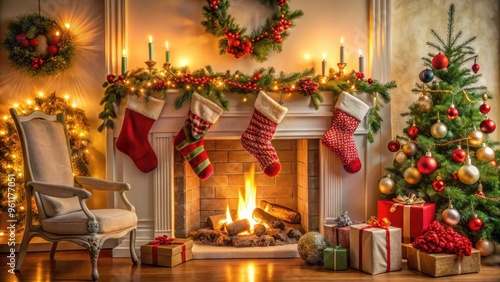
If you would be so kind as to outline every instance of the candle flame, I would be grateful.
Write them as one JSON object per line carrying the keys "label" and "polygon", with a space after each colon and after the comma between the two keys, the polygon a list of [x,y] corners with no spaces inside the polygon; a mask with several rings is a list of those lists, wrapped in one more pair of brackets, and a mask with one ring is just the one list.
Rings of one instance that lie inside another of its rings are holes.
{"label": "candle flame", "polygon": [[153,42],[152,35],[150,35],[149,38],[149,42],[152,43]]}
{"label": "candle flame", "polygon": [[323,56],[323,60],[326,60],[326,53],[323,53],[322,58]]}
{"label": "candle flame", "polygon": [[307,53],[305,54],[304,55],[304,59],[309,61],[311,59],[311,55]]}
{"label": "candle flame", "polygon": [[127,56],[127,52],[126,49],[123,49],[122,53],[123,57],[126,57]]}
{"label": "candle flame", "polygon": [[362,56],[362,52],[360,48],[358,51],[358,52],[360,56]]}
{"label": "candle flame", "polygon": [[166,50],[169,51],[169,45],[167,40],[166,43]]}
{"label": "candle flame", "polygon": [[341,37],[341,41],[340,42],[342,47],[344,44],[344,39],[345,38]]}

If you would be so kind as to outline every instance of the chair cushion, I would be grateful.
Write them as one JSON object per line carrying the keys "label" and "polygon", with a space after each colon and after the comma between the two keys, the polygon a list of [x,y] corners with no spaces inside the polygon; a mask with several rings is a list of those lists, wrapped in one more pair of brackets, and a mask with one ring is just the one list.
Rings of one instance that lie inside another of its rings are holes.
{"label": "chair cushion", "polygon": [[[30,152],[28,156],[33,176],[33,180],[42,182],[72,186],[74,185],[74,180],[66,136],[63,126],[60,122],[38,119],[34,119],[29,121],[23,122],[23,125],[26,138],[26,142]],[[81,208],[77,197],[67,198],[58,198],[42,195],[41,197],[44,211],[47,216],[51,217],[76,211],[81,210]]]}
{"label": "chair cushion", "polygon": [[[87,227],[87,218],[83,211],[78,211],[42,220],[41,224],[44,231],[56,234],[67,235],[76,235],[89,234]],[[133,212],[121,209],[97,209],[90,211],[95,215],[99,225],[98,233],[108,233],[131,227],[137,225],[137,215]]]}

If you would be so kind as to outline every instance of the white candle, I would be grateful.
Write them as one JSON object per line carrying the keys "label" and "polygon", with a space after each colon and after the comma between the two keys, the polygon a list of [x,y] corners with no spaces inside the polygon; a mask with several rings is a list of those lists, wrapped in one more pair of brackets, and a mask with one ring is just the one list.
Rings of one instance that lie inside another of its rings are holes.
{"label": "white candle", "polygon": [[322,66],[322,76],[325,77],[326,75],[326,55],[327,54],[323,53]]}
{"label": "white candle", "polygon": [[360,73],[364,73],[364,57],[363,57],[361,49],[359,49],[359,71]]}

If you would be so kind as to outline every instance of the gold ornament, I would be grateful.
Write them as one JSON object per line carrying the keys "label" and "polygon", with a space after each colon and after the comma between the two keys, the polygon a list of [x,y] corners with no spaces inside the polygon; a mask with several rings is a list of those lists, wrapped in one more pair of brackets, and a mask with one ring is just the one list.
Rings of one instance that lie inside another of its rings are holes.
{"label": "gold ornament", "polygon": [[416,144],[413,142],[409,142],[404,145],[403,144],[402,150],[406,155],[410,157],[416,154],[418,149]]}
{"label": "gold ornament", "polygon": [[402,151],[398,151],[395,156],[394,158],[397,163],[402,164],[408,159],[407,155],[403,152]]}
{"label": "gold ornament", "polygon": [[421,179],[422,178],[422,174],[419,172],[417,168],[416,169],[412,163],[412,166],[406,169],[404,173],[404,178],[407,183],[411,185],[417,184]]}
{"label": "gold ornament", "polygon": [[478,160],[483,161],[489,162],[495,159],[495,153],[493,149],[485,145],[487,144],[483,143],[481,148],[476,152],[476,156]]}
{"label": "gold ornament", "polygon": [[417,103],[418,109],[422,112],[426,113],[430,111],[431,110],[433,106],[433,102],[431,98],[426,95],[421,95],[418,100]]}
{"label": "gold ornament", "polygon": [[437,139],[443,138],[447,135],[448,131],[448,130],[447,126],[438,119],[436,123],[434,123],[431,127],[430,132],[433,137]]}
{"label": "gold ornament", "polygon": [[490,255],[495,251],[495,247],[492,241],[488,240],[483,238],[484,239],[480,239],[476,242],[475,246],[480,252],[481,256],[485,257]]}
{"label": "gold ornament", "polygon": [[471,160],[469,156],[467,156],[466,163],[465,165],[461,166],[457,173],[459,179],[462,183],[470,185],[476,183],[478,180],[480,176],[479,170],[475,166],[471,164]]}
{"label": "gold ornament", "polygon": [[474,129],[473,131],[469,132],[468,137],[468,144],[471,146],[475,147],[479,146],[483,143],[485,138],[483,133],[481,131]]}
{"label": "gold ornament", "polygon": [[458,224],[460,220],[461,216],[459,212],[455,209],[454,209],[452,205],[450,203],[449,207],[442,212],[442,218],[444,222],[452,226],[454,226]]}
{"label": "gold ornament", "polygon": [[378,185],[380,192],[387,195],[392,194],[394,189],[395,185],[394,181],[390,178],[390,174],[388,174],[388,175],[380,180]]}

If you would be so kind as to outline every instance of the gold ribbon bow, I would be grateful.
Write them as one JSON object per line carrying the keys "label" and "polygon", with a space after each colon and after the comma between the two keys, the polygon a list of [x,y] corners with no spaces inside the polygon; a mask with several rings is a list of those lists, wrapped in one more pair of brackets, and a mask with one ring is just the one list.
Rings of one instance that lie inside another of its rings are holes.
{"label": "gold ribbon bow", "polygon": [[399,195],[395,198],[393,198],[393,201],[397,202],[391,206],[393,207],[390,208],[390,212],[394,212],[399,204],[412,205],[420,205],[425,203],[425,201],[423,198],[419,197],[417,198],[415,194],[411,194],[411,196],[410,197]]}
{"label": "gold ribbon bow", "polygon": [[166,235],[164,235],[162,236],[157,237],[152,241],[149,243],[153,245],[158,245],[173,244],[174,238],[170,238]]}
{"label": "gold ribbon bow", "polygon": [[388,227],[392,224],[391,223],[389,219],[384,217],[385,218],[380,219],[380,221],[377,217],[373,217],[367,221],[367,224],[373,227],[387,228]]}

